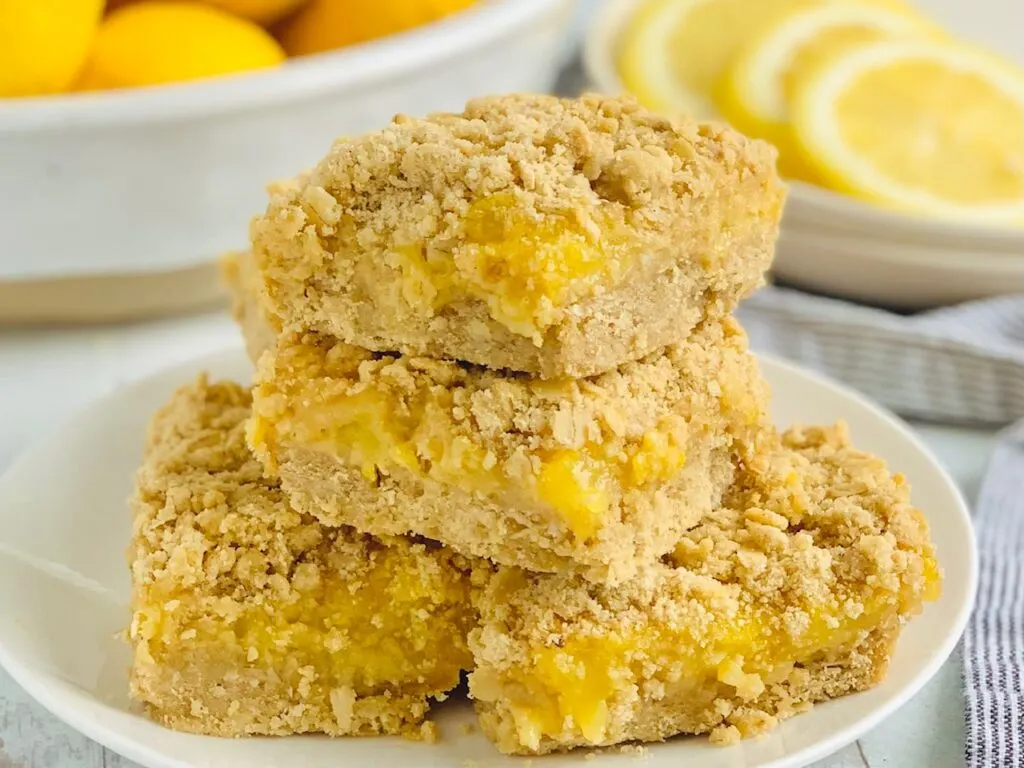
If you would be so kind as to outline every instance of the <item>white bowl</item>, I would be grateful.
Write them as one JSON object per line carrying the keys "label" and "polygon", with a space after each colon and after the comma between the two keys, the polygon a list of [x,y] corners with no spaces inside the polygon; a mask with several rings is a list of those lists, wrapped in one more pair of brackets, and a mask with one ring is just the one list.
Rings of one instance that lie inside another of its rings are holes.
{"label": "white bowl", "polygon": [[[826,229],[805,228],[791,223],[788,212],[784,218],[772,271],[779,282],[816,292],[889,308],[911,310],[953,305],[971,300],[1024,291],[1024,250],[1015,255],[986,250],[978,245],[937,245],[933,243],[875,237],[868,229],[859,234],[837,234]],[[792,201],[787,206],[796,207]]]}
{"label": "white bowl", "polygon": [[565,28],[571,19],[573,0],[484,0],[471,9],[406,33],[330,53],[296,59],[274,70],[195,83],[102,93],[0,101],[0,281],[29,281],[83,275],[165,272],[197,267],[229,249],[245,246],[249,218],[265,206],[264,187],[269,181],[292,175],[319,159],[337,136],[377,129],[398,112],[414,114],[460,109],[468,98],[489,93],[548,90],[562,61]]}
{"label": "white bowl", "polygon": [[[813,185],[793,181],[790,186],[773,272],[787,283],[836,296],[905,309],[919,309],[1003,294],[1024,292],[1024,230],[976,225],[912,215],[882,208]],[[584,65],[592,86],[603,93],[618,93],[625,90],[615,63],[618,38],[640,0],[609,0],[595,17],[584,42]]]}

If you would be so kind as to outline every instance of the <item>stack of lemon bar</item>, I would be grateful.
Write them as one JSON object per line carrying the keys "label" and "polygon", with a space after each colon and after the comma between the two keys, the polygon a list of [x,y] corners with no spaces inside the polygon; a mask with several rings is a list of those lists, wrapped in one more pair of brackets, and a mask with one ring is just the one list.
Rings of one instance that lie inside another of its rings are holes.
{"label": "stack of lemon bar", "polygon": [[814,702],[865,689],[882,679],[903,622],[937,594],[940,580],[925,519],[910,503],[907,485],[878,459],[852,448],[842,426],[775,430],[768,415],[769,394],[732,311],[761,282],[772,257],[784,195],[770,147],[722,127],[661,118],[622,98],[512,96],[473,100],[462,113],[396,119],[379,133],[338,141],[315,168],[271,190],[270,206],[251,225],[251,252],[229,258],[224,266],[256,375],[255,388],[203,378],[179,391],[154,419],[134,497],[132,691],[151,717],[173,728],[216,735],[322,733],[433,735],[428,708],[458,686],[464,674],[484,732],[505,753],[535,753],[704,733],[723,743],[760,733]]}

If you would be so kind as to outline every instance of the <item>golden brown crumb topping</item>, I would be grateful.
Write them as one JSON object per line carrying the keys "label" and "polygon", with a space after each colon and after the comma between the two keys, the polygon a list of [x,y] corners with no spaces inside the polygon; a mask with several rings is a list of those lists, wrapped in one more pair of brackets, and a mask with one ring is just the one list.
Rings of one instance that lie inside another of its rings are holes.
{"label": "golden brown crumb topping", "polygon": [[[495,357],[514,367],[532,362],[510,360],[488,344],[506,346],[516,337],[541,348],[561,332],[576,332],[580,305],[598,301],[607,291],[669,279],[688,312],[681,336],[720,305],[727,311],[758,283],[770,258],[785,190],[774,172],[774,149],[722,127],[670,120],[648,112],[629,99],[588,96],[578,99],[517,95],[471,100],[462,114],[436,114],[423,119],[400,117],[378,133],[339,141],[312,171],[274,189],[267,211],[250,227],[253,249],[266,285],[268,307],[289,330],[326,332],[380,351],[454,346],[462,354],[440,354],[487,363]],[[606,302],[607,323],[616,315],[628,326],[633,315]],[[643,329],[634,329],[627,347],[643,348]],[[605,370],[629,358],[621,357],[597,370]],[[437,336],[456,334],[443,344]]]}
{"label": "golden brown crumb topping", "polygon": [[202,378],[180,398],[176,398],[155,417],[147,440],[149,460],[138,472],[138,496],[132,577],[137,588],[153,586],[169,594],[178,589],[211,589],[210,599],[225,597],[240,603],[297,597],[304,582],[319,582],[318,566],[304,561],[327,560],[313,553],[331,551],[330,561],[352,580],[369,568],[374,551],[382,547],[369,537],[350,534],[343,529],[328,532],[314,520],[291,509],[275,481],[264,478],[263,469],[246,447],[244,426],[252,405],[249,391],[230,383],[211,384]]}
{"label": "golden brown crumb topping", "polygon": [[456,611],[462,590],[459,571],[468,567],[463,558],[430,544],[397,538],[378,540],[345,527],[329,529],[290,507],[276,480],[267,479],[246,445],[245,425],[251,411],[250,391],[230,382],[210,383],[202,376],[193,386],[183,388],[154,418],[147,441],[147,460],[137,475],[133,545],[130,556],[135,594],[149,602],[182,598],[192,615],[234,620],[259,604],[276,614],[324,591],[326,583],[341,584],[354,596],[363,588],[366,576],[385,566],[402,569],[402,579],[438,590],[431,598],[440,607],[450,600]]}
{"label": "golden brown crumb topping", "polygon": [[[668,229],[682,199],[694,201],[710,197],[723,173],[741,180],[774,175],[775,151],[767,144],[746,138],[724,126],[669,119],[648,111],[631,99],[589,95],[574,100],[542,95],[508,95],[471,100],[461,114],[436,114],[422,119],[399,115],[389,127],[366,136],[338,140],[328,155],[296,186],[281,185],[266,218],[286,216],[289,205],[298,203],[306,217],[328,234],[346,220],[363,248],[382,239],[405,243],[453,236],[472,202],[500,195],[512,195],[520,208],[535,216],[568,215],[585,229],[600,226],[592,215],[600,205],[615,209],[620,217],[641,228]],[[258,220],[253,233],[259,239],[262,225]]]}
{"label": "golden brown crumb topping", "polygon": [[[287,337],[279,344],[276,355],[263,359],[257,388],[256,415],[286,432],[293,417],[343,396],[351,401],[362,393],[385,393],[392,421],[440,419],[442,410],[452,431],[494,452],[498,461],[507,461],[523,450],[576,448],[597,444],[614,453],[615,447],[640,440],[652,430],[697,430],[723,422],[752,429],[760,423],[765,394],[753,362],[746,352],[747,338],[734,319],[702,326],[688,342],[593,378],[544,381],[524,375],[420,357],[379,355],[317,335]],[[306,394],[305,384],[315,382],[315,394]]]}
{"label": "golden brown crumb topping", "polygon": [[883,459],[852,447],[845,423],[831,428],[796,427],[783,435],[784,451],[755,457],[743,476],[747,479],[733,487],[720,512],[687,534],[675,551],[673,563],[726,584],[737,584],[746,592],[762,600],[772,596],[785,603],[822,602],[838,583],[866,588],[922,593],[927,567],[934,557],[926,519],[910,502],[909,487],[901,474],[890,474]]}
{"label": "golden brown crumb topping", "polygon": [[[881,459],[851,447],[845,425],[828,428],[792,429],[783,435],[780,447],[751,459],[722,508],[687,533],[663,566],[655,567],[623,587],[608,590],[576,579],[532,576],[506,568],[488,604],[505,632],[530,641],[521,648],[557,645],[565,632],[577,637],[627,633],[652,623],[687,628],[696,635],[750,606],[775,617],[783,631],[796,635],[808,627],[808,609],[827,607],[855,618],[876,595],[893,595],[900,603],[900,612],[915,613],[923,596],[935,596],[939,578],[925,518],[909,501],[909,489],[901,475],[891,475]],[[510,657],[497,666],[516,662]],[[499,656],[511,649],[505,644]]]}

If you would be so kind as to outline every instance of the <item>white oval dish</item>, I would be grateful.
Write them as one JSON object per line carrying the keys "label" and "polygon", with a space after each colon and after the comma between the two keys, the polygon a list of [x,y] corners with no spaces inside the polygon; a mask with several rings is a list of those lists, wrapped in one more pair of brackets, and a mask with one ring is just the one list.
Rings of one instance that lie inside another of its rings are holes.
{"label": "white oval dish", "polygon": [[[1024,291],[1024,229],[1005,226],[987,226],[919,216],[881,208],[811,184],[792,181],[790,187],[773,271],[788,283],[836,296],[905,309],[919,309]],[[591,87],[606,94],[625,91],[615,64],[618,38],[640,0],[609,0],[596,15],[586,35],[583,57]]]}
{"label": "white oval dish", "polygon": [[[524,764],[498,754],[478,731],[466,734],[458,726],[474,722],[470,706],[452,700],[436,713],[443,737],[435,746],[393,738],[336,740],[309,736],[280,739],[219,739],[171,732],[134,713],[127,697],[128,647],[116,637],[128,620],[129,579],[125,555],[132,523],[126,505],[148,420],[174,389],[208,369],[213,376],[247,380],[252,368],[240,349],[187,362],[128,386],[94,404],[18,460],[0,481],[0,662],[17,682],[55,715],[102,744],[150,768],[274,768],[300,765],[304,768],[373,765],[401,768],[474,765],[484,768]],[[944,595],[907,626],[898,644],[887,678],[871,691],[821,705],[783,724],[768,736],[726,748],[711,746],[705,738],[685,738],[651,746],[644,768],[798,768],[847,745],[904,704],[935,674],[957,643],[971,608],[978,576],[974,540],[966,506],[950,478],[906,426],[852,392],[783,363],[764,359],[761,367],[776,396],[772,412],[777,422],[828,423],[845,417],[857,445],[887,458],[893,469],[906,473],[914,490],[914,501],[927,513],[945,578]],[[626,758],[612,750],[588,761],[586,751],[543,758],[543,766],[621,766]]]}
{"label": "white oval dish", "polygon": [[571,19],[573,0],[482,0],[478,5],[432,24],[380,40],[332,52],[290,60],[278,69],[167,86],[39,98],[0,100],[0,281],[171,271],[209,262],[227,249],[245,247],[248,219],[265,206],[264,185],[273,180],[290,177],[319,159],[337,136],[381,128],[396,113],[422,114],[440,110],[460,110],[467,99],[489,93],[548,90],[562,62],[565,30]]}

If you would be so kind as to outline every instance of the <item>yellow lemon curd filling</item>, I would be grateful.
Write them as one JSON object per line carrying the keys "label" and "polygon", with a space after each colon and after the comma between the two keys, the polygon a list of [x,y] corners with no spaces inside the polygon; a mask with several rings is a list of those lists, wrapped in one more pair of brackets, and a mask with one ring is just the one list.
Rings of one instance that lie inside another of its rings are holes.
{"label": "yellow lemon curd filling", "polygon": [[544,331],[558,321],[560,308],[587,295],[597,285],[620,280],[632,259],[610,226],[602,235],[602,227],[586,224],[567,214],[534,215],[519,206],[512,195],[502,193],[472,204],[463,219],[459,241],[450,252],[435,251],[420,244],[398,245],[387,259],[402,272],[401,294],[408,304],[429,311],[469,298],[486,302],[491,317],[515,333],[530,338],[540,345]]}
{"label": "yellow lemon curd filling", "polygon": [[457,410],[452,389],[441,385],[421,388],[413,400],[398,401],[380,387],[343,387],[326,396],[319,381],[298,381],[298,391],[290,392],[289,401],[302,402],[301,415],[294,412],[272,425],[257,408],[251,436],[254,446],[267,441],[271,432],[287,432],[289,437],[305,445],[320,446],[361,471],[366,480],[373,483],[378,475],[403,471],[472,493],[498,498],[507,502],[536,506],[556,516],[578,538],[585,541],[599,531],[617,495],[642,486],[669,481],[686,466],[687,423],[681,416],[669,416],[634,443],[615,448],[591,441],[580,448],[540,449],[517,460],[499,462],[493,451],[459,430],[452,414]]}
{"label": "yellow lemon curd filling", "polygon": [[200,655],[204,646],[210,647],[211,662],[221,659],[230,667],[240,656],[246,664],[277,669],[288,683],[298,685],[304,670],[316,669],[319,684],[352,689],[357,697],[392,690],[402,694],[432,695],[457,686],[461,671],[472,666],[465,638],[474,621],[469,604],[468,578],[453,568],[421,569],[416,562],[425,556],[396,546],[375,552],[371,569],[354,582],[305,564],[297,565],[290,584],[280,575],[284,587],[277,595],[272,588],[241,601],[227,595],[200,593],[174,585],[157,583],[137,606],[131,634],[145,642],[144,650],[157,665],[179,663],[183,640]]}
{"label": "yellow lemon curd filling", "polygon": [[783,680],[794,665],[812,661],[826,654],[841,654],[854,649],[871,630],[893,626],[900,615],[915,611],[922,599],[936,599],[940,589],[940,572],[934,559],[926,558],[924,595],[878,591],[866,596],[853,590],[836,592],[828,604],[809,606],[794,605],[792,609],[805,611],[807,619],[796,632],[785,627],[779,611],[757,605],[756,598],[742,601],[736,611],[722,615],[708,599],[701,609],[701,617],[669,626],[650,623],[624,631],[613,631],[600,635],[567,636],[558,647],[546,646],[530,648],[528,666],[502,676],[502,697],[508,702],[521,745],[536,751],[545,736],[564,738],[566,732],[580,734],[590,743],[600,743],[608,737],[609,705],[621,691],[651,680],[693,691],[718,683],[733,687],[737,696],[746,702],[757,698],[769,684]]}

